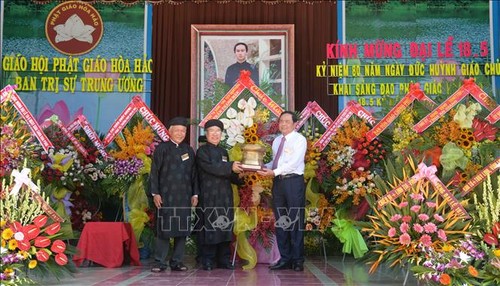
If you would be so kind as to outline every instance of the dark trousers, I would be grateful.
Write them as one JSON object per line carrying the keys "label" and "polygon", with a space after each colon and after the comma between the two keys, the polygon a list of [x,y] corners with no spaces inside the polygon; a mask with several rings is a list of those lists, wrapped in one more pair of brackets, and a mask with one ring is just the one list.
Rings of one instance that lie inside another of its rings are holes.
{"label": "dark trousers", "polygon": [[[166,265],[166,260],[168,255],[170,243],[170,239],[163,239],[157,236],[156,240],[155,259],[161,263]],[[173,252],[170,261],[170,265],[176,264],[182,261],[185,249],[186,237],[173,237],[174,241]]]}
{"label": "dark trousers", "polygon": [[276,238],[281,257],[280,261],[288,263],[304,263],[304,239],[305,205],[305,188],[304,177],[301,175],[288,178],[280,179],[278,175],[273,181],[273,188],[272,192],[273,198],[273,210],[276,221]]}
{"label": "dark trousers", "polygon": [[219,265],[226,265],[231,264],[230,259],[231,252],[230,251],[230,243],[229,241],[223,242],[216,244],[204,244],[202,252],[203,257],[202,260],[203,265],[210,265],[214,266],[216,262]]}

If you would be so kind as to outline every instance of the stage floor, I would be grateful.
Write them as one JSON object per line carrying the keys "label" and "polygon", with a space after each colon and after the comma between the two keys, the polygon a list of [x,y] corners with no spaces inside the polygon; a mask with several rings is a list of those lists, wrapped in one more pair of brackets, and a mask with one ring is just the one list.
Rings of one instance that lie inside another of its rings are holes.
{"label": "stage floor", "polygon": [[[220,269],[206,271],[196,268],[195,258],[190,256],[185,258],[185,263],[190,269],[186,272],[172,272],[168,270],[162,273],[150,273],[151,260],[141,260],[142,266],[124,266],[120,268],[106,268],[95,265],[88,267],[79,267],[78,272],[73,278],[67,277],[60,281],[47,279],[40,281],[42,285],[57,285],[78,286],[101,285],[146,285],[150,286],[159,285],[195,285],[199,286],[238,285],[338,285],[374,286],[379,285],[403,285],[406,272],[399,267],[392,269],[381,267],[372,275],[368,274],[368,267],[361,262],[357,262],[351,257],[347,256],[343,262],[343,256],[336,256],[328,257],[327,262],[321,257],[308,257],[304,265],[304,272],[296,272],[289,270],[270,271],[267,264],[258,264],[253,270],[242,270],[240,265],[235,271]],[[406,285],[417,285],[417,281],[410,274]]]}

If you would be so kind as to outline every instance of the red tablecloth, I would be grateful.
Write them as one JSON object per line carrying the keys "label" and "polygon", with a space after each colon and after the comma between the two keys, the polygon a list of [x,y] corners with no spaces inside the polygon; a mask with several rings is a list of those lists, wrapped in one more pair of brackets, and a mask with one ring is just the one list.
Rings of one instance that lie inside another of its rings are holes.
{"label": "red tablecloth", "polygon": [[78,267],[85,259],[92,261],[108,268],[119,267],[123,264],[125,250],[130,257],[130,264],[140,266],[140,258],[134,234],[130,224],[121,222],[87,222],[82,232],[77,246],[79,253],[74,256],[73,260]]}

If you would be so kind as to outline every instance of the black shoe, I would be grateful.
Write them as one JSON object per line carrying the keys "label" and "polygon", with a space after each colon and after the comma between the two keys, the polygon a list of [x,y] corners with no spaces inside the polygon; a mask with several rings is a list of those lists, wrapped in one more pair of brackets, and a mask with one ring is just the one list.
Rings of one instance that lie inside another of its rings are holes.
{"label": "black shoe", "polygon": [[291,266],[289,262],[286,262],[280,261],[274,265],[270,266],[269,269],[272,270],[277,270],[290,269],[290,265]]}
{"label": "black shoe", "polygon": [[299,272],[305,271],[304,270],[304,268],[302,263],[295,263],[293,266],[293,270]]}
{"label": "black shoe", "polygon": [[230,264],[231,263],[227,263],[225,264],[219,264],[218,267],[219,268],[233,270],[235,269],[234,265]]}
{"label": "black shoe", "polygon": [[154,265],[151,269],[151,272],[156,273],[164,272],[167,268],[167,266],[163,264],[158,264]]}
{"label": "black shoe", "polygon": [[186,271],[189,269],[181,262],[174,264],[170,266],[171,270],[174,271]]}
{"label": "black shoe", "polygon": [[211,271],[213,268],[214,267],[210,264],[204,264],[203,267],[204,270]]}

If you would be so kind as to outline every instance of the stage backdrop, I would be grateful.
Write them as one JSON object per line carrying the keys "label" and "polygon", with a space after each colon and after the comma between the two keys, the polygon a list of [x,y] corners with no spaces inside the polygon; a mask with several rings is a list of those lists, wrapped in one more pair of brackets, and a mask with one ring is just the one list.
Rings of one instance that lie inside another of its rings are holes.
{"label": "stage backdrop", "polygon": [[[190,56],[191,44],[191,25],[210,24],[222,25],[241,24],[249,25],[280,24],[293,24],[295,28],[294,53],[293,59],[295,68],[294,75],[294,81],[289,83],[294,85],[295,97],[294,108],[299,112],[306,106],[308,101],[317,101],[334,119],[337,114],[337,97],[326,95],[327,87],[326,81],[316,78],[315,73],[316,65],[324,60],[325,43],[337,42],[337,5],[333,2],[324,2],[316,4],[296,3],[280,3],[272,5],[258,1],[248,4],[231,3],[221,4],[210,2],[197,4],[190,1],[177,5],[164,4],[153,6],[153,54],[154,64],[151,106],[154,112],[162,119],[167,119],[176,115],[190,116],[190,110],[189,100],[191,92],[190,88],[192,75],[190,69],[190,63],[196,59]],[[228,59],[234,60],[234,54],[231,48],[225,47]],[[220,63],[219,77],[224,77],[224,63]]]}
{"label": "stage backdrop", "polygon": [[106,133],[112,124],[135,95],[139,95],[146,101],[150,90],[149,81],[153,62],[149,59],[145,33],[145,5],[126,6],[122,4],[89,4],[75,1],[67,2],[53,1],[47,4],[36,4],[30,1],[7,1],[3,3],[2,68],[0,87],[10,84],[18,84],[17,92],[35,117],[43,119],[55,112],[66,125],[77,114],[85,115],[94,128],[101,133]]}
{"label": "stage backdrop", "polygon": [[441,101],[461,86],[463,78],[474,77],[479,86],[498,101],[500,94],[500,70],[498,51],[500,42],[498,22],[500,15],[497,1],[479,0],[475,1],[445,0],[419,1],[415,0],[401,1],[342,1],[342,45],[332,45],[327,58],[334,63],[336,73],[348,70],[338,82],[330,78],[328,94],[342,97],[340,106],[353,99],[371,110],[376,110],[385,105],[393,106],[397,99],[408,92],[410,82],[420,82],[423,91],[430,97]]}

